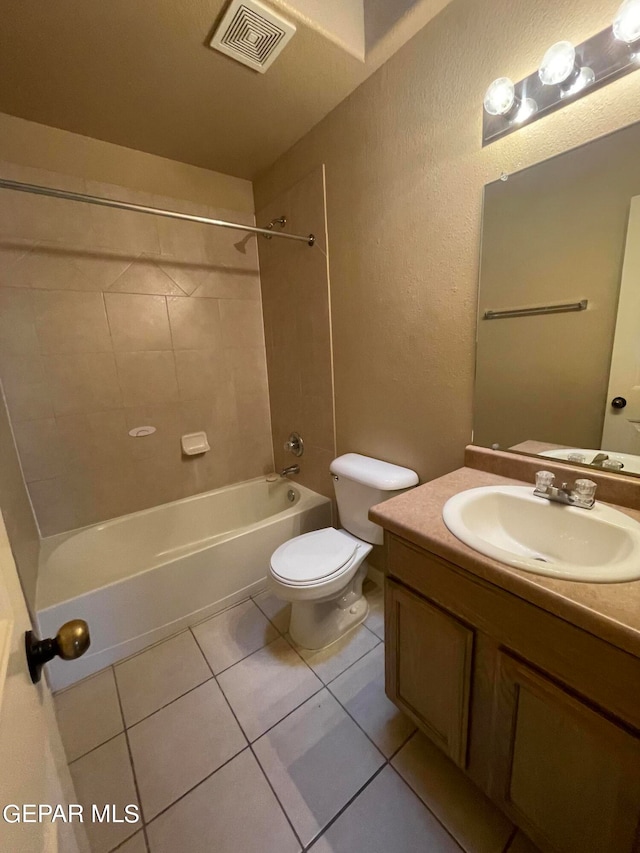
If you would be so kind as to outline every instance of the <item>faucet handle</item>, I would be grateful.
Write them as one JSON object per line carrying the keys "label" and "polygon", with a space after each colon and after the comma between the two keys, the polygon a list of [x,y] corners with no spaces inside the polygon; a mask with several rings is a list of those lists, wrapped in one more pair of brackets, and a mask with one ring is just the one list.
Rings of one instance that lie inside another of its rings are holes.
{"label": "faucet handle", "polygon": [[551,472],[544,470],[536,472],[535,479],[536,491],[546,492],[550,488],[551,488],[555,479],[555,475]]}
{"label": "faucet handle", "polygon": [[596,483],[588,479],[579,479],[575,481],[572,493],[572,497],[577,500],[582,504],[587,504],[592,505],[595,501],[595,495],[597,487]]}

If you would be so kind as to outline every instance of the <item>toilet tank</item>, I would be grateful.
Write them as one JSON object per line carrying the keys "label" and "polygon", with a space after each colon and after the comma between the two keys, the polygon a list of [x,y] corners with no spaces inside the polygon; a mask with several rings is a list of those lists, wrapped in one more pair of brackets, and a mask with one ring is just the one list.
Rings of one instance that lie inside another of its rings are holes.
{"label": "toilet tank", "polygon": [[368,519],[368,512],[371,507],[405,491],[418,484],[418,475],[409,469],[355,453],[349,453],[336,458],[330,465],[339,513],[341,526],[360,539],[373,544],[383,544],[383,529]]}

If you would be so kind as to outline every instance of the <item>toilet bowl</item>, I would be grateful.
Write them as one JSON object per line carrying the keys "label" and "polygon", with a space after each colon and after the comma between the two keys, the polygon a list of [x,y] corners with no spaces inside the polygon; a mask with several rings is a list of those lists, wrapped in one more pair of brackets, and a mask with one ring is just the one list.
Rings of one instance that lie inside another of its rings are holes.
{"label": "toilet bowl", "polygon": [[270,586],[276,596],[292,603],[289,634],[300,647],[316,650],[330,645],[364,621],[368,613],[368,603],[362,593],[362,586],[368,567],[366,560],[374,544],[382,544],[383,533],[381,528],[368,520],[368,508],[416,485],[419,479],[414,471],[357,454],[347,454],[333,461],[330,468],[334,478],[334,486],[343,529],[326,528],[295,537],[277,548],[271,557],[269,575]]}

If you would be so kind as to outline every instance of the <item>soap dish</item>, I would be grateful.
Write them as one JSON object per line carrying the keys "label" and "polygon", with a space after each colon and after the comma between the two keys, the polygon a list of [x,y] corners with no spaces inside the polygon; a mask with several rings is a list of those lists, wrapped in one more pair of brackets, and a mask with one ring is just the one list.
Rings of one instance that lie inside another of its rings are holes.
{"label": "soap dish", "polygon": [[183,453],[189,456],[202,454],[210,450],[210,445],[209,445],[206,433],[202,431],[190,434],[183,435],[181,438],[181,444]]}

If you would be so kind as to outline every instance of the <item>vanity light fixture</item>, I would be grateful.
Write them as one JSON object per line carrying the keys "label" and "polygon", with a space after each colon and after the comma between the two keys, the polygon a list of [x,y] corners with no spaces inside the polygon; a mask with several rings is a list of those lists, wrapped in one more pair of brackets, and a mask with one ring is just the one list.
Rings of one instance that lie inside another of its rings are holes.
{"label": "vanity light fixture", "polygon": [[567,97],[577,93],[595,81],[595,75],[592,69],[586,66],[582,66],[577,62],[576,49],[570,41],[562,41],[555,44],[545,53],[538,72],[541,82],[548,86],[559,86],[561,91],[561,97]]}
{"label": "vanity light fixture", "polygon": [[520,123],[534,114],[537,109],[537,105],[533,99],[529,98],[522,100],[515,95],[515,86],[512,80],[506,77],[502,77],[495,80],[489,87],[485,95],[484,106],[487,113],[491,115],[504,117],[512,123]]}
{"label": "vanity light fixture", "polygon": [[640,0],[625,0],[620,7],[615,18],[613,26],[613,31],[616,39],[629,45],[633,45],[640,42]]}
{"label": "vanity light fixture", "polygon": [[538,70],[516,84],[509,77],[499,77],[489,87],[484,97],[483,146],[488,144],[598,88],[640,67],[640,0],[624,0],[617,12],[611,26],[579,45],[563,39],[552,46],[545,53]]}

